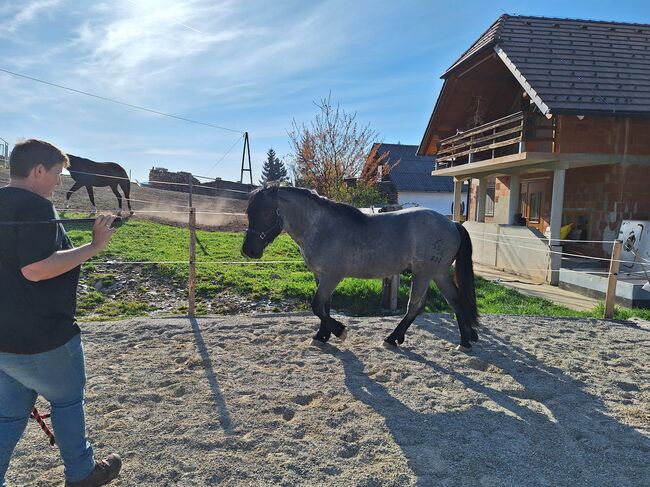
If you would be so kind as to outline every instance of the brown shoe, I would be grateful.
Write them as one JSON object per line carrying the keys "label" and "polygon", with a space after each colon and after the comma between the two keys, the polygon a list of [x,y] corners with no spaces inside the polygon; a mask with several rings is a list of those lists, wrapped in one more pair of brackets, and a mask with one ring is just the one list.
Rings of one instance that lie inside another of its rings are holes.
{"label": "brown shoe", "polygon": [[95,467],[91,474],[84,479],[76,482],[65,481],[65,487],[97,487],[105,485],[109,483],[117,477],[120,471],[122,463],[120,457],[116,454],[112,454],[100,462],[96,462]]}

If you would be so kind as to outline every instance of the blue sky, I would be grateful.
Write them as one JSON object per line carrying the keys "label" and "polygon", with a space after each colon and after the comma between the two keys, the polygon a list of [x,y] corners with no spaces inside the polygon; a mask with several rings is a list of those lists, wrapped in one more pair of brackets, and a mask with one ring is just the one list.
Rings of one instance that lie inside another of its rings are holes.
{"label": "blue sky", "polygon": [[[293,120],[308,123],[318,111],[312,102],[328,95],[378,133],[379,140],[389,143],[419,144],[440,89],[442,72],[503,13],[650,23],[650,9],[645,1],[503,1],[499,2],[385,1],[212,1],[123,0],[89,2],[73,0],[0,1],[0,68],[151,109],[249,133],[254,181],[258,180],[267,149],[272,146],[282,158],[290,153],[287,134]],[[138,180],[146,180],[153,165],[238,181],[243,144],[238,133],[180,121],[91,98],[0,72],[0,136],[12,145],[20,138],[43,138],[71,153],[97,160],[120,162]]]}

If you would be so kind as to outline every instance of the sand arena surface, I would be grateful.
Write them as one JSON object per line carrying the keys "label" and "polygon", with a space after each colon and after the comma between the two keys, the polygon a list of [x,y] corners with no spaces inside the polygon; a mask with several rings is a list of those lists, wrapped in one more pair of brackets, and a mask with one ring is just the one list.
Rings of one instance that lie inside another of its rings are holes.
{"label": "sand arena surface", "polygon": [[[129,320],[103,323],[83,323],[88,378],[87,405],[89,435],[99,456],[115,451],[124,457],[123,473],[114,486],[298,486],[650,486],[650,330],[626,322],[485,315],[480,341],[469,355],[451,351],[458,340],[457,327],[448,315],[422,315],[410,329],[400,352],[383,349],[382,340],[399,321],[399,317],[341,318],[350,327],[349,339],[320,348],[309,345],[318,321],[313,315],[289,314]],[[33,421],[15,453],[7,478],[10,486],[63,486],[63,469],[59,456]]]}

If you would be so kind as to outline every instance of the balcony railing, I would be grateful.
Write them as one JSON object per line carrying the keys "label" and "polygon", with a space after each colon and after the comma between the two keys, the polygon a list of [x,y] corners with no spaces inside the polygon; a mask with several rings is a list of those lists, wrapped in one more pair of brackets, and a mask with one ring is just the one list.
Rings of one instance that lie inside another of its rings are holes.
{"label": "balcony railing", "polygon": [[525,118],[523,112],[518,112],[480,126],[459,133],[451,137],[439,141],[436,157],[437,168],[440,169],[478,160],[486,160],[497,156],[516,153],[523,151],[524,129]]}

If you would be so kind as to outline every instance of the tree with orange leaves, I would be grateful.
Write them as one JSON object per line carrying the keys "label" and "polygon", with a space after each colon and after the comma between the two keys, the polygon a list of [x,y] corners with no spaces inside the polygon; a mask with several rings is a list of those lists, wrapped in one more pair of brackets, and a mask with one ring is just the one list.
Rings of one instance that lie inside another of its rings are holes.
{"label": "tree with orange leaves", "polygon": [[[367,158],[372,143],[377,139],[377,134],[369,125],[359,126],[356,119],[356,113],[348,113],[337,104],[333,106],[330,95],[319,102],[313,102],[321,110],[309,124],[299,124],[294,120],[289,134],[290,142],[293,152],[293,171],[297,184],[315,189],[320,194],[336,200],[347,200],[350,189],[346,183],[348,179],[358,178],[362,172],[374,175],[378,172],[364,169],[367,161],[374,166],[382,164],[385,158],[377,157]],[[361,183],[367,186],[375,183],[375,177]]]}

